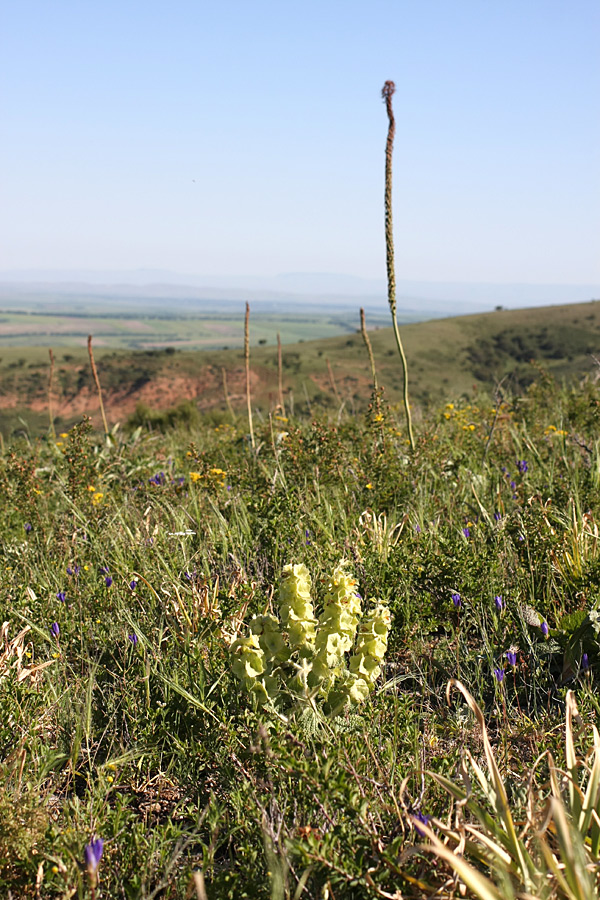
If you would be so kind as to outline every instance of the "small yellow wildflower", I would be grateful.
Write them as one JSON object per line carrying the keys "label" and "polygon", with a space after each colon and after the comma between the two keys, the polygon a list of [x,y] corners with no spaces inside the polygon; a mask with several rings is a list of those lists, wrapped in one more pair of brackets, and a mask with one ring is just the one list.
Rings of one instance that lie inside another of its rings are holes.
{"label": "small yellow wildflower", "polygon": [[366,489],[372,490],[373,488],[372,482],[371,484],[370,482],[365,485]]}
{"label": "small yellow wildflower", "polygon": [[62,434],[61,432],[59,436],[62,438],[66,438],[68,437],[68,433],[64,432]]}
{"label": "small yellow wildflower", "polygon": [[197,472],[190,472],[190,479],[193,483],[197,483],[197,482],[202,480],[203,479],[203,475]]}
{"label": "small yellow wildflower", "polygon": [[88,485],[87,489],[89,492],[93,492],[96,490],[95,486],[90,484],[91,485]]}
{"label": "small yellow wildflower", "polygon": [[104,496],[103,492],[97,492],[93,493],[92,499],[92,503],[97,506],[97,505],[101,504]]}

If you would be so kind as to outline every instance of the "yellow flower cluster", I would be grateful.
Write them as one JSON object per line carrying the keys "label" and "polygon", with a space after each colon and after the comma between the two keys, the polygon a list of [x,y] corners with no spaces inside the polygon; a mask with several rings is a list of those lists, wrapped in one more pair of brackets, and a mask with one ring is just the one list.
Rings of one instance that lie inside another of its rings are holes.
{"label": "yellow flower cluster", "polygon": [[93,505],[96,506],[102,504],[104,498],[104,494],[102,491],[98,491],[94,485],[88,485],[88,490],[91,494],[91,500]]}
{"label": "yellow flower cluster", "polygon": [[220,438],[222,442],[226,442],[229,439],[233,439],[237,437],[237,430],[235,426],[229,423],[222,423],[214,427],[214,432],[216,437]]}
{"label": "yellow flower cluster", "polygon": [[[361,621],[362,601],[357,591],[357,580],[348,573],[342,560],[327,580],[322,614],[315,619],[311,594],[311,578],[307,568],[301,564],[284,566],[279,593],[279,619],[271,615],[256,616],[250,624],[251,634],[234,642],[231,647],[233,672],[248,692],[255,696],[259,703],[296,703],[313,705],[319,699],[327,713],[336,715],[366,699],[380,674],[392,618],[387,607],[379,602]],[[346,655],[354,649],[348,668]]]}
{"label": "yellow flower cluster", "polygon": [[457,408],[454,403],[447,403],[444,410],[443,415],[444,419],[453,422],[464,431],[468,431],[472,432],[476,430],[478,425],[484,424],[486,428],[501,415],[503,420],[510,416],[510,410],[508,404],[502,402],[498,408],[482,409],[475,405],[468,404]]}
{"label": "yellow flower cluster", "polygon": [[190,480],[194,483],[202,483],[207,486],[210,485],[218,487],[222,487],[225,486],[226,472],[220,468],[214,467],[209,470],[205,475],[197,472],[190,472]]}

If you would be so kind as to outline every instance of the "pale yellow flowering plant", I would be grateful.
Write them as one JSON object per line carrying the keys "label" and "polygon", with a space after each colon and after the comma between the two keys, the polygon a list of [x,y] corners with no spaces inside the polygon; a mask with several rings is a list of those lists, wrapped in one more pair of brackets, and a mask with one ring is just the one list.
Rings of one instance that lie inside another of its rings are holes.
{"label": "pale yellow flowering plant", "polygon": [[248,692],[254,696],[260,705],[270,705],[282,709],[292,706],[322,706],[324,712],[335,716],[361,703],[367,698],[380,674],[386,650],[391,621],[389,610],[382,602],[372,602],[370,611],[363,616],[362,599],[357,590],[357,580],[346,570],[347,563],[342,560],[326,580],[322,610],[317,619],[314,612],[311,575],[304,564],[285,565],[279,587],[279,618],[272,615],[257,616],[250,622],[250,636],[237,639],[231,646],[233,672]]}

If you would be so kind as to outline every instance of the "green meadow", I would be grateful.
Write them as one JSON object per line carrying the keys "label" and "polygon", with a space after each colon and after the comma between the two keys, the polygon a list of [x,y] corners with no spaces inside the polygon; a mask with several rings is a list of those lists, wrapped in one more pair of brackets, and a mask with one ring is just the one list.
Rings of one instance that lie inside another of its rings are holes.
{"label": "green meadow", "polygon": [[[186,350],[221,349],[225,346],[240,346],[243,342],[243,314],[197,314],[160,312],[156,310],[145,312],[141,303],[128,314],[116,315],[107,310],[103,313],[70,313],[65,310],[51,313],[4,310],[0,311],[0,353],[7,349],[44,346],[59,348],[84,348],[88,334],[93,333],[97,347],[126,350],[153,350],[171,346]],[[256,342],[276,344],[277,333],[281,331],[284,342],[310,340],[355,331],[359,316],[344,313],[280,315],[261,312],[256,315],[253,322],[254,338]],[[387,324],[387,317],[380,313],[376,317],[377,322]]]}
{"label": "green meadow", "polygon": [[[6,434],[0,451],[3,616],[0,625],[0,896],[15,898],[368,898],[483,897],[590,898],[599,895],[600,759],[598,680],[600,633],[600,394],[595,377],[596,304],[557,310],[555,318],[526,311],[428,323],[404,330],[414,386],[415,449],[411,451],[397,398],[398,366],[387,330],[371,334],[383,394],[372,391],[360,335],[284,347],[285,406],[255,403],[252,442],[245,405],[216,402],[182,418],[148,408],[105,435],[82,416],[51,434],[47,424]],[[112,378],[146,357],[99,352],[98,373],[109,397]],[[28,361],[4,359],[2,390],[35,372]],[[162,352],[145,360],[154,367],[197,367],[198,356]],[[252,365],[278,375],[272,348],[252,346]],[[334,385],[319,381],[329,359]],[[216,368],[232,356],[212,357]]]}

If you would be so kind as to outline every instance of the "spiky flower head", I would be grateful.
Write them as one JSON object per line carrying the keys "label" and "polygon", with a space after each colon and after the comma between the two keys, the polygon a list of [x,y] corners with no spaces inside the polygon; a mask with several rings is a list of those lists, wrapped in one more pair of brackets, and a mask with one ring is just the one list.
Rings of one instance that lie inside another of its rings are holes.
{"label": "spiky flower head", "polygon": [[308,570],[304,564],[288,564],[283,568],[279,593],[279,611],[283,627],[288,633],[288,641],[290,650],[308,650],[314,646],[316,623],[311,596],[311,578]]}
{"label": "spiky flower head", "polygon": [[391,615],[389,609],[385,604],[379,602],[361,621],[354,654],[350,661],[350,672],[362,677],[371,688],[381,673],[381,666],[387,649],[388,637],[391,626]]}

